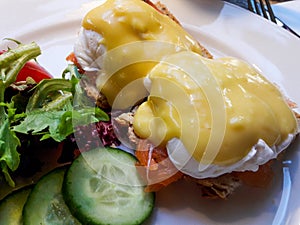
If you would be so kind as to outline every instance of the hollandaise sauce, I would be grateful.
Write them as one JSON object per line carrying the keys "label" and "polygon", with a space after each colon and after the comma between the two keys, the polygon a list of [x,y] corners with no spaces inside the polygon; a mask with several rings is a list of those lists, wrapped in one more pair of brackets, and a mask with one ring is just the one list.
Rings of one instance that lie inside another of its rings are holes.
{"label": "hollandaise sauce", "polygon": [[134,130],[141,138],[147,138],[157,145],[164,145],[173,138],[179,138],[187,150],[194,159],[203,164],[230,165],[240,160],[248,154],[252,147],[256,145],[260,139],[265,141],[269,146],[277,146],[287,139],[289,134],[295,134],[297,129],[296,118],[286,102],[280,91],[254,68],[243,61],[233,58],[207,59],[191,52],[182,52],[172,55],[152,69],[148,77],[151,83],[149,99],[139,107],[135,115]]}

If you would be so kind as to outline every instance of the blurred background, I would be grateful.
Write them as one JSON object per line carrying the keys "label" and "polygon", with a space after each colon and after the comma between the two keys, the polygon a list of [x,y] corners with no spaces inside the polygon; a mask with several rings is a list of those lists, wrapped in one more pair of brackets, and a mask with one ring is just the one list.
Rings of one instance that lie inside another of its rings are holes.
{"label": "blurred background", "polygon": [[[240,6],[244,8],[247,8],[247,0],[224,0],[226,1]],[[291,1],[289,0],[274,0],[270,1],[272,4],[282,2]]]}

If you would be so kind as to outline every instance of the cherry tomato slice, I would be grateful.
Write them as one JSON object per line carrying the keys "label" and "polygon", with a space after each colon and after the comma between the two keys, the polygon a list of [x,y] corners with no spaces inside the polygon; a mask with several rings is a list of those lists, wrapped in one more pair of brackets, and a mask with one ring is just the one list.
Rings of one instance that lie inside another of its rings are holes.
{"label": "cherry tomato slice", "polygon": [[31,77],[37,83],[44,79],[51,79],[52,77],[52,75],[48,72],[41,66],[37,63],[33,61],[28,61],[20,71],[17,77],[16,82],[22,81],[26,81],[27,77]]}

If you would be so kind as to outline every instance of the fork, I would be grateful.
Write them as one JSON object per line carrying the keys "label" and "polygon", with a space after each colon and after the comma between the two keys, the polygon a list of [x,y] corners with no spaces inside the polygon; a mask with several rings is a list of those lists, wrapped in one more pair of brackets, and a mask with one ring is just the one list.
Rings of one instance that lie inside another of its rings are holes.
{"label": "fork", "polygon": [[275,16],[273,11],[269,0],[258,0],[260,1],[254,0],[247,0],[248,2],[248,9],[252,12],[264,17],[265,18],[271,21],[289,31],[293,34],[300,38],[300,35],[298,34],[282,21],[278,18]]}

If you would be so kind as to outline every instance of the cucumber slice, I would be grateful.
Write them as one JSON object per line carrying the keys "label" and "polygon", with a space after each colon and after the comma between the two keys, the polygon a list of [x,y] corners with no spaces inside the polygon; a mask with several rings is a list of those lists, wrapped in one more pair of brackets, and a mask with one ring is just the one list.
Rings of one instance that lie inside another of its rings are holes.
{"label": "cucumber slice", "polygon": [[31,185],[30,187],[26,187],[13,192],[7,196],[1,201],[0,206],[0,225],[19,225],[23,224],[22,221],[22,211],[27,198],[31,190]]}
{"label": "cucumber slice", "polygon": [[69,207],[71,211],[82,223],[92,225],[112,224],[115,225],[127,225],[141,224],[145,219],[149,217],[153,209],[155,198],[154,193],[146,193],[144,190],[144,184],[137,171],[135,166],[136,158],[132,155],[119,149],[107,148],[97,148],[81,154],[72,164],[66,174],[63,185],[63,195],[66,203]]}
{"label": "cucumber slice", "polygon": [[62,196],[61,191],[63,181],[66,167],[62,167],[53,170],[49,173],[41,178],[35,186],[32,191],[28,197],[23,210],[23,217],[24,225],[63,225],[79,225],[80,223],[73,217],[65,203]]}

